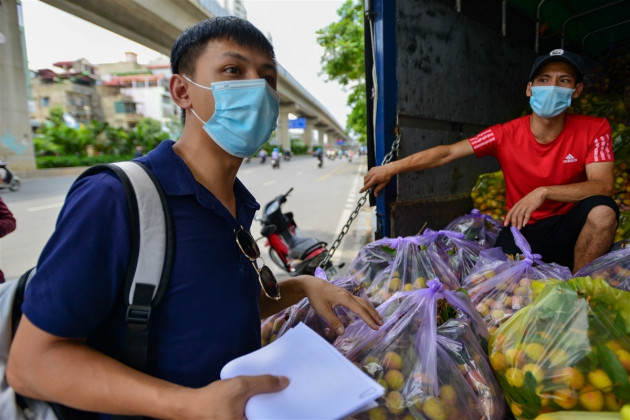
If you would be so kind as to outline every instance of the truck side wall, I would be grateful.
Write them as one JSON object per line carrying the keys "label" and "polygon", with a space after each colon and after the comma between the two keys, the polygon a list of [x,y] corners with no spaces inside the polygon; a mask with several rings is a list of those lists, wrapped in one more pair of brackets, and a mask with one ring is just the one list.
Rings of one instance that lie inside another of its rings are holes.
{"label": "truck side wall", "polygon": [[[515,44],[496,31],[471,20],[442,2],[427,0],[397,0],[395,16],[397,54],[396,71],[398,103],[396,111],[402,136],[398,158],[435,146],[453,143],[471,136],[491,125],[507,121],[519,116],[529,108],[525,92],[529,70],[535,56],[531,49]],[[404,173],[398,176],[396,199],[390,206],[391,231],[387,237],[415,235],[425,225],[433,229],[440,229],[456,217],[471,210],[472,204],[469,194],[479,174],[496,170],[500,167],[493,158],[478,158],[471,156],[442,167],[419,172]]]}

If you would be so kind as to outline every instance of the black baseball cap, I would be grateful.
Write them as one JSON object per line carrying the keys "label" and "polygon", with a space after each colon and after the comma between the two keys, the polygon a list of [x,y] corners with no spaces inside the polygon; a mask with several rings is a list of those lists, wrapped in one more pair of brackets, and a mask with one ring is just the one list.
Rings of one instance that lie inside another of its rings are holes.
{"label": "black baseball cap", "polygon": [[584,75],[584,69],[583,71],[584,64],[582,58],[577,54],[561,49],[555,49],[548,53],[536,58],[531,69],[529,80],[531,81],[545,64],[556,61],[563,61],[573,66],[577,73],[577,83],[582,82]]}

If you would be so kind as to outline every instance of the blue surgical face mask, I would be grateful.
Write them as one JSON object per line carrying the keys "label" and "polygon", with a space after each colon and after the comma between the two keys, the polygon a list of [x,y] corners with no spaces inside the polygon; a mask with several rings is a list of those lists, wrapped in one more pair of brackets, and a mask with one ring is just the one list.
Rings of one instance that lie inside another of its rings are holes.
{"label": "blue surgical face mask", "polygon": [[531,86],[532,95],[530,98],[530,105],[535,113],[542,118],[550,118],[559,115],[567,109],[571,104],[572,95],[575,89],[555,86]]}
{"label": "blue surgical face mask", "polygon": [[212,83],[210,87],[201,85],[182,75],[187,80],[198,87],[212,91],[214,97],[215,107],[214,115],[205,123],[191,107],[191,112],[203,123],[203,127],[206,132],[220,147],[233,156],[246,157],[253,155],[269,138],[276,126],[279,112],[279,97],[276,91],[263,79],[254,79],[218,82]]}

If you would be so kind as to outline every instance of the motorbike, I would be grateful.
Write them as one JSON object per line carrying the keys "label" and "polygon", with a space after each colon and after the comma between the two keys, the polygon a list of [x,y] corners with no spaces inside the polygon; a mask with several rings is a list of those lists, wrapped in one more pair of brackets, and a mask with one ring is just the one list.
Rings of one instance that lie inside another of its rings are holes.
{"label": "motorbike", "polygon": [[271,163],[272,168],[275,169],[280,167],[280,162],[279,158],[272,158]]}
{"label": "motorbike", "polygon": [[322,168],[323,164],[323,155],[319,155],[317,156],[318,162],[317,167],[320,168]]}
{"label": "motorbike", "polygon": [[283,153],[283,159],[286,161],[290,161],[291,157],[292,157],[292,153],[288,150]]}
{"label": "motorbike", "polygon": [[260,157],[259,155],[260,161],[260,163],[263,164],[266,162],[266,157],[265,155],[261,155]]}
{"label": "motorbike", "polygon": [[4,189],[7,188],[11,191],[18,191],[20,187],[20,178],[16,174],[12,172],[8,166],[5,161],[0,161],[0,180],[3,182],[0,182],[0,189]]}
{"label": "motorbike", "polygon": [[[287,193],[278,195],[263,207],[262,218],[258,218],[261,222],[261,235],[267,239],[265,247],[269,247],[269,254],[272,261],[279,267],[292,276],[306,274],[313,275],[315,270],[328,255],[327,243],[312,237],[303,236],[294,219],[292,212],[283,213],[282,206],[287,200],[288,196],[294,188],[290,188]],[[323,268],[329,277],[337,271],[332,263],[328,261],[327,266]]]}

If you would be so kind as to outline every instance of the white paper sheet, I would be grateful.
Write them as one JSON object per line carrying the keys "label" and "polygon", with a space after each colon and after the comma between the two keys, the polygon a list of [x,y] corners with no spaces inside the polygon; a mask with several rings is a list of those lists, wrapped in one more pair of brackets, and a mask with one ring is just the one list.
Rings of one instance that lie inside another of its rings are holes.
{"label": "white paper sheet", "polygon": [[373,401],[384,393],[385,389],[337,351],[334,347],[301,322],[275,341],[256,351],[233,360],[224,366],[221,372],[222,380],[237,376],[270,374],[287,376],[290,381],[288,387],[280,392],[254,395],[247,403],[245,413],[248,420],[263,419],[295,419],[324,420],[339,419],[374,406]]}

